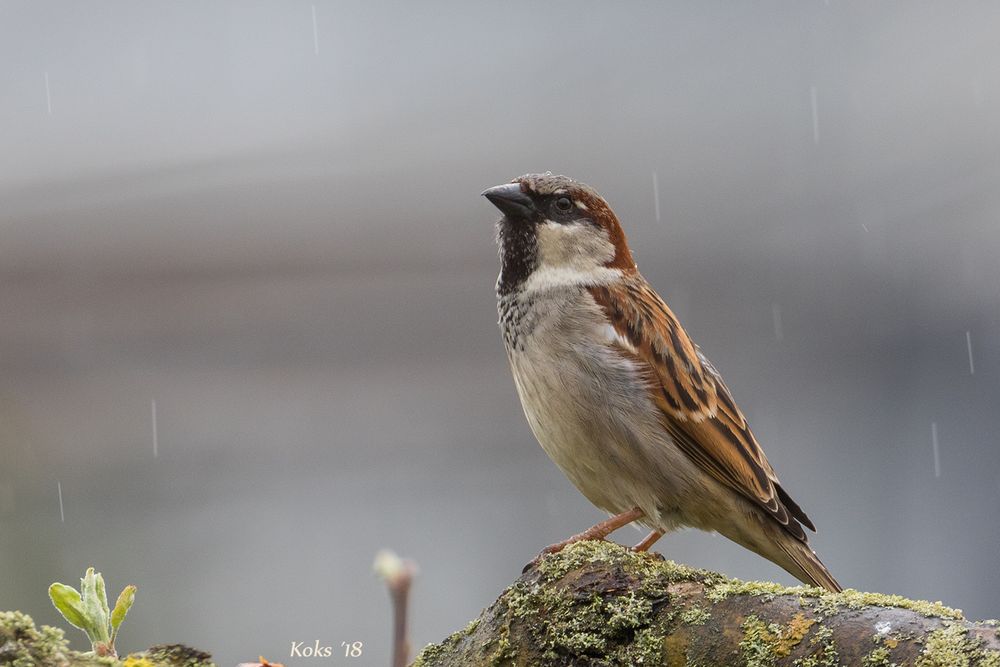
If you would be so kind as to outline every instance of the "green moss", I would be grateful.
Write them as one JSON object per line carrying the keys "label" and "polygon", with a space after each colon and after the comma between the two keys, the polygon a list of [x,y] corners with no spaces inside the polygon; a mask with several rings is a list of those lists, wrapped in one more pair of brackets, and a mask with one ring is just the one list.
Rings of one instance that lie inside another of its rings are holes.
{"label": "green moss", "polygon": [[610,630],[610,610],[606,612],[604,600],[596,595],[587,600],[580,600],[557,589],[551,588],[544,589],[521,587],[515,587],[507,597],[506,602],[515,617],[531,619],[537,616],[548,620],[544,625],[544,636],[537,637],[547,659],[554,660],[561,654],[578,655],[605,651]]}
{"label": "green moss", "polygon": [[839,656],[837,652],[832,630],[822,625],[810,640],[809,645],[812,651],[807,657],[796,659],[793,663],[794,667],[836,667],[840,665]]}
{"label": "green moss", "polygon": [[156,664],[165,667],[215,667],[210,654],[181,644],[172,644],[170,645],[159,645],[151,647],[143,654]]}
{"label": "green moss", "polygon": [[870,652],[863,658],[862,667],[891,667],[892,663],[890,659],[891,655],[889,648],[882,646],[878,646]]}
{"label": "green moss", "polygon": [[493,667],[499,667],[512,660],[514,656],[512,648],[509,639],[509,628],[504,626],[503,634],[497,644],[496,651],[490,657],[490,665]]}
{"label": "green moss", "polygon": [[970,654],[978,648],[971,643],[967,631],[959,625],[951,624],[933,632],[927,637],[925,647],[917,663],[918,667],[967,667],[972,664]]}
{"label": "green moss", "polygon": [[634,592],[627,595],[618,597],[605,601],[603,612],[608,616],[607,621],[609,628],[612,632],[618,632],[637,629],[647,624],[651,621],[653,614],[652,602],[648,598],[638,597]]}
{"label": "green moss", "polygon": [[62,630],[48,626],[36,627],[31,617],[20,611],[0,612],[0,665],[7,667],[35,667],[41,665],[48,667],[112,667],[120,663],[110,658],[98,657],[88,653],[82,653],[69,649]]}
{"label": "green moss", "polygon": [[704,625],[707,621],[711,619],[711,613],[701,607],[693,605],[680,614],[679,618],[681,622],[687,625]]}
{"label": "green moss", "polygon": [[[768,582],[742,582],[633,551],[609,542],[591,541],[571,545],[558,554],[547,555],[502,594],[482,618],[484,625],[499,633],[485,646],[479,646],[483,630],[476,620],[438,645],[426,646],[414,664],[421,667],[450,660],[461,654],[469,664],[508,666],[526,658],[518,653],[526,649],[552,664],[664,664],[664,659],[692,661],[685,643],[670,643],[676,625],[702,625],[712,617],[706,602],[693,599],[679,612],[666,603],[675,594],[684,599],[699,587],[682,584],[703,584],[705,598],[713,604],[735,596],[761,597],[794,596],[803,610],[783,625],[752,616],[746,617],[739,646],[744,662],[751,667],[768,667],[796,652],[795,667],[830,667],[841,664],[832,631],[817,624],[823,616],[873,607],[901,608],[949,622],[963,618],[961,612],[936,603],[910,600],[900,596],[865,593],[850,590],[835,594],[809,586],[786,587]],[[1000,660],[963,634],[965,644],[955,645],[955,631],[930,636],[921,667],[947,664],[1000,667]],[[892,652],[902,639],[877,635],[863,667],[892,667]],[[949,663],[948,646],[954,654],[968,656],[972,663]]]}
{"label": "green moss", "polygon": [[928,617],[959,620],[964,618],[961,610],[950,608],[938,602],[930,602],[919,600],[913,600],[897,595],[864,592],[848,589],[839,593],[831,593],[820,588],[808,586],[787,587],[771,582],[744,581],[725,579],[712,585],[705,596],[714,603],[735,596],[754,596],[769,600],[781,595],[797,595],[800,599],[800,604],[808,604],[812,601],[817,611],[827,615],[837,613],[847,609],[856,610],[868,607],[890,607],[911,610]]}
{"label": "green moss", "polygon": [[747,667],[772,667],[777,659],[777,653],[780,642],[781,628],[778,624],[764,622],[755,615],[748,615],[742,625],[743,637],[740,643],[740,650]]}
{"label": "green moss", "polygon": [[961,610],[950,608],[938,602],[931,602],[919,600],[913,600],[896,595],[869,593],[848,589],[840,593],[821,592],[817,597],[816,609],[827,615],[849,609],[854,610],[870,607],[890,607],[910,610],[927,617],[960,620],[964,618]]}
{"label": "green moss", "polygon": [[[416,657],[411,667],[425,667],[436,663],[441,659],[453,654],[457,650],[458,644],[464,640],[473,636],[481,623],[481,619],[477,618],[472,621],[464,628],[452,634],[442,642],[437,644],[429,644],[422,649]],[[483,647],[484,652],[481,656],[483,664],[502,665],[512,657],[508,635],[508,625],[502,625],[502,634],[497,640]]]}
{"label": "green moss", "polygon": [[994,652],[987,653],[978,661],[978,667],[1000,667],[1000,654],[994,651]]}
{"label": "green moss", "polygon": [[809,593],[810,588],[802,586],[787,587],[772,582],[744,581],[722,578],[724,579],[713,584],[706,592],[706,597],[713,602],[719,602],[733,596],[746,596],[763,597],[766,601],[780,595],[801,595]]}
{"label": "green moss", "polygon": [[916,662],[916,667],[1000,667],[1000,653],[983,650],[983,640],[970,634],[964,626],[954,623],[946,623],[943,627],[929,634],[923,651]]}
{"label": "green moss", "polygon": [[570,545],[558,553],[544,556],[537,564],[537,569],[544,579],[549,581],[561,578],[567,574],[584,566],[596,562],[612,562],[641,581],[652,580],[671,583],[696,581],[708,584],[725,581],[725,577],[715,573],[690,567],[667,560],[663,560],[649,553],[637,552],[612,542],[604,541],[582,541]]}
{"label": "green moss", "polygon": [[[794,648],[805,638],[816,621],[797,613],[787,624],[768,623],[753,615],[747,616],[742,626],[743,637],[740,643],[740,649],[749,667],[767,667],[774,664],[777,659],[789,656]],[[811,643],[815,644],[823,629],[819,629]]]}
{"label": "green moss", "polygon": [[645,628],[637,633],[631,644],[622,654],[622,664],[631,665],[663,665],[664,636],[653,628]]}
{"label": "green moss", "polygon": [[6,667],[214,667],[208,654],[178,645],[155,647],[149,651],[128,656],[121,661],[108,657],[98,657],[90,653],[82,653],[70,649],[61,629],[45,626],[37,629],[30,616],[19,612],[0,612],[0,665]]}
{"label": "green moss", "polygon": [[153,647],[147,651],[130,655],[120,661],[109,657],[98,657],[89,652],[83,653],[69,649],[62,629],[45,626],[36,628],[31,617],[18,611],[0,612],[0,667],[215,667],[209,654],[181,645],[163,645]]}
{"label": "green moss", "polygon": [[15,667],[32,667],[36,665],[67,665],[72,654],[69,649],[62,630],[46,626],[37,629],[31,617],[20,612],[0,612],[0,664]]}
{"label": "green moss", "polygon": [[[410,667],[423,667],[434,663],[444,656],[450,653],[464,634],[464,631],[459,631],[451,635],[442,642],[435,644],[429,644],[422,649]],[[478,619],[472,623],[478,624]]]}
{"label": "green moss", "polygon": [[[591,541],[571,545],[559,553],[546,556],[538,564],[536,578],[528,577],[517,582],[504,593],[501,600],[512,620],[543,618],[545,622],[537,625],[540,635],[532,638],[546,660],[557,661],[584,656],[599,656],[614,664],[660,664],[662,656],[665,630],[662,626],[671,624],[669,614],[657,615],[653,603],[667,597],[669,584],[684,581],[703,581],[712,574],[664,561],[648,554],[638,553],[610,543]],[[619,594],[590,591],[569,579],[564,586],[560,580],[594,562],[615,563],[614,576],[638,585],[636,591],[622,585]]]}

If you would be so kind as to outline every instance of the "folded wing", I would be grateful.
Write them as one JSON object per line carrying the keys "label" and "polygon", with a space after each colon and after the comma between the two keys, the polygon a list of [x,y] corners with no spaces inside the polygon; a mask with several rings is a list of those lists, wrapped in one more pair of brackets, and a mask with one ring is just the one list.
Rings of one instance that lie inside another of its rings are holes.
{"label": "folded wing", "polygon": [[636,274],[620,284],[589,288],[592,296],[607,316],[619,339],[620,352],[631,357],[647,371],[652,399],[662,412],[662,423],[680,449],[703,470],[758,506],[796,538],[807,541],[802,526],[815,530],[812,522],[784,490],[718,372],[688,337],[675,316],[663,301],[640,275]]}

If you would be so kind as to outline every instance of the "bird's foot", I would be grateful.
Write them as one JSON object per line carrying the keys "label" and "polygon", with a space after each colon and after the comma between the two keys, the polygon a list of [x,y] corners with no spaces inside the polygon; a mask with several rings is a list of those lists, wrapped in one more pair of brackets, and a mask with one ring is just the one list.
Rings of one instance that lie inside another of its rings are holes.
{"label": "bird's foot", "polygon": [[659,531],[654,530],[641,541],[639,543],[632,547],[632,550],[638,552],[647,552],[652,546],[652,545],[662,537],[663,533]]}
{"label": "bird's foot", "polygon": [[566,540],[550,545],[542,550],[539,554],[522,569],[522,574],[538,563],[546,555],[558,553],[571,544],[582,541],[591,540],[598,540],[603,541],[610,533],[627,524],[642,518],[644,514],[642,510],[637,507],[609,518]]}

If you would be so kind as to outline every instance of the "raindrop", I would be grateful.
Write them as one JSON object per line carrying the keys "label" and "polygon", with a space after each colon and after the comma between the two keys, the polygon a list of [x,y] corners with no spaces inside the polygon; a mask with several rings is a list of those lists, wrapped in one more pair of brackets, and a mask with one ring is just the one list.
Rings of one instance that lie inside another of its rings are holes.
{"label": "raindrop", "polygon": [[158,439],[157,416],[156,402],[154,398],[151,402],[152,437],[154,459],[158,457]]}
{"label": "raindrop", "polygon": [[812,86],[810,90],[812,120],[813,138],[814,144],[818,145],[820,141],[818,102],[818,91],[816,86]]}
{"label": "raindrop", "polygon": [[658,185],[658,177],[656,171],[652,171],[654,204],[655,218],[658,223],[660,220],[660,205]]}
{"label": "raindrop", "polygon": [[314,54],[318,56],[319,53],[318,27],[316,6],[311,4],[312,22],[313,32],[314,50]]}
{"label": "raindrop", "polygon": [[975,371],[971,338],[971,332],[966,330],[966,337],[968,356],[969,363],[970,375],[974,375]]}
{"label": "raindrop", "polygon": [[47,109],[49,115],[52,115],[52,109],[51,96],[49,76],[48,72],[44,72],[44,77],[46,97]]}
{"label": "raindrop", "polygon": [[941,475],[939,448],[937,428],[936,422],[932,422],[931,426],[932,436],[932,442],[934,465],[935,478],[939,478]]}
{"label": "raindrop", "polygon": [[781,309],[780,305],[776,302],[772,304],[772,315],[775,339],[778,341],[782,341],[784,336]]}

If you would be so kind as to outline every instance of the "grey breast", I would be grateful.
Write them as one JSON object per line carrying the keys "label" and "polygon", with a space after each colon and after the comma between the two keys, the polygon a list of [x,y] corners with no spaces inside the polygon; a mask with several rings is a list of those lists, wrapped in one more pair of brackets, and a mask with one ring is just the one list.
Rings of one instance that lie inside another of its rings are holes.
{"label": "grey breast", "polygon": [[637,505],[657,505],[652,493],[647,446],[641,441],[653,435],[649,413],[640,413],[647,400],[645,386],[632,363],[609,350],[600,328],[600,311],[584,289],[562,289],[535,295],[508,294],[499,299],[500,324],[520,399],[531,429],[545,451],[589,500],[606,511],[619,512]]}

